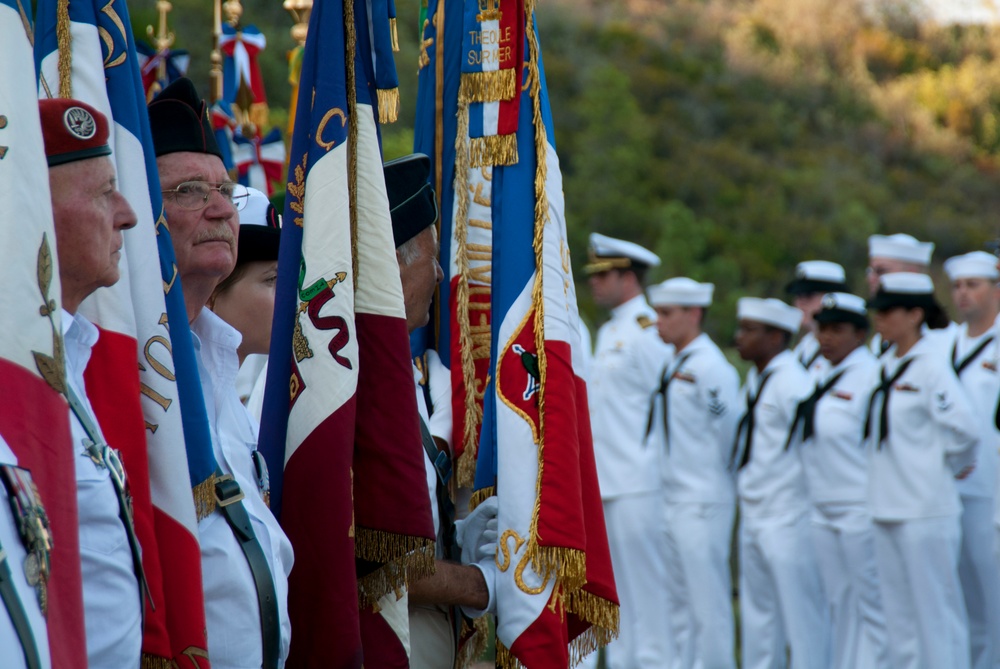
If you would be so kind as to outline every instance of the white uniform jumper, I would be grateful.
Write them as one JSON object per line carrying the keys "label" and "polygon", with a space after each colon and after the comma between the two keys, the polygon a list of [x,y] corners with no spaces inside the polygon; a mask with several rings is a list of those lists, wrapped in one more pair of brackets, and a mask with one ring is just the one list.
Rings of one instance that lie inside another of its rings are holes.
{"label": "white uniform jumper", "polygon": [[[88,436],[76,415],[70,409],[70,422],[76,470],[84,612],[88,666],[92,669],[122,669],[139,667],[142,636],[142,613],[139,583],[136,575],[126,529],[121,517],[118,497],[107,468],[95,462],[83,444]],[[63,310],[62,317],[67,379],[93,423],[97,423],[86,395],[83,375],[99,335],[98,329],[80,314],[74,316]]]}
{"label": "white uniform jumper", "polygon": [[[36,589],[27,582],[23,565],[28,554],[19,534],[5,486],[0,484],[0,547],[5,555],[6,564],[10,572],[14,588],[26,616],[29,629],[33,637],[42,669],[50,669],[51,661],[46,622],[40,608]],[[0,599],[0,655],[5,669],[26,669],[25,657],[17,632],[5,606]],[[17,458],[0,436],[0,465],[18,465]],[[40,498],[43,506],[47,501],[43,493]]]}
{"label": "white uniform jumper", "polygon": [[967,478],[957,483],[962,505],[962,545],[959,563],[959,573],[968,616],[972,669],[992,669],[1000,665],[1000,576],[995,561],[995,535],[990,522],[995,505],[999,435],[995,423],[996,399],[1000,390],[1000,342],[992,329],[977,338],[969,338],[965,324],[958,327],[951,353],[953,366],[973,406],[981,430],[980,445],[977,451],[976,468]]}
{"label": "white uniform jumper", "polygon": [[820,348],[818,340],[811,331],[807,331],[801,338],[798,343],[793,349],[793,353],[812,378],[816,379],[823,375],[829,368],[829,363],[820,353]]}
{"label": "white uniform jumper", "polygon": [[684,669],[735,669],[732,593],[729,558],[735,507],[735,481],[730,468],[731,451],[740,412],[739,377],[731,364],[706,334],[701,334],[679,352],[663,374],[660,390],[652,399],[648,444],[660,454],[660,469],[664,487],[668,576],[671,607],[671,628],[679,660],[673,665]]}
{"label": "white uniform jumper", "polygon": [[671,356],[671,349],[660,340],[654,327],[645,327],[639,322],[655,322],[656,315],[640,294],[612,310],[612,317],[598,331],[588,390],[594,448],[616,586],[621,604],[620,635],[607,649],[611,669],[663,668],[671,656],[670,641],[664,631],[667,627],[666,574],[661,488],[656,449],[645,445],[645,430],[650,399],[659,385],[660,373]]}
{"label": "white uniform jumper", "polygon": [[826,669],[829,665],[829,621],[820,577],[816,564],[809,520],[810,505],[801,461],[796,443],[786,449],[789,431],[800,401],[808,395],[812,384],[807,373],[791,351],[784,351],[772,359],[761,374],[752,367],[744,384],[748,420],[752,416],[752,426],[745,422],[738,435],[735,462],[743,465],[738,474],[738,490],[740,506],[740,598],[743,668],[748,669],[771,669],[784,666],[786,642],[791,649],[792,669]]}
{"label": "white uniform jumper", "polygon": [[882,360],[886,391],[876,396],[871,412],[870,461],[868,498],[875,529],[879,581],[887,623],[890,666],[894,669],[921,669],[929,668],[968,669],[970,662],[966,615],[958,574],[961,505],[954,476],[973,462],[980,431],[968,398],[945,355],[940,354],[936,343],[923,336],[904,356],[886,355]]}
{"label": "white uniform jumper", "polygon": [[[812,527],[817,559],[831,613],[832,631],[833,669],[888,669],[885,621],[879,594],[873,530],[867,503],[867,458],[864,448],[864,430],[871,394],[878,383],[880,366],[871,352],[862,345],[818,379],[816,393],[820,393],[813,411],[813,435],[802,442],[801,454],[812,504]],[[804,426],[798,425],[800,435]]]}
{"label": "white uniform jumper", "polygon": [[[245,496],[243,501],[274,581],[281,631],[279,666],[283,666],[288,653],[291,632],[287,609],[288,575],[292,567],[293,556],[291,544],[264,502],[259,490],[251,454],[257,443],[257,426],[235,392],[235,380],[238,369],[237,348],[242,339],[241,334],[208,309],[203,309],[191,325],[193,339],[211,432],[214,456],[223,474],[232,474]],[[249,565],[228,523],[221,513],[215,512],[198,522],[209,651],[214,669],[244,669],[262,666],[262,642],[257,591]]]}

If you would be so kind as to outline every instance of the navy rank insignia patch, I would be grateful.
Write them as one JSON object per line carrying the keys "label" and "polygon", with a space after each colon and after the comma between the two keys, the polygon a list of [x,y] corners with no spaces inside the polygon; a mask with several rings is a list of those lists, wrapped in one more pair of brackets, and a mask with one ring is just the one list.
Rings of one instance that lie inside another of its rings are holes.
{"label": "navy rank insignia patch", "polygon": [[648,328],[655,325],[656,321],[652,319],[645,315],[641,315],[636,318],[636,322],[644,329]]}
{"label": "navy rank insignia patch", "polygon": [[0,477],[7,492],[18,533],[27,553],[23,566],[26,580],[36,591],[43,616],[47,610],[47,583],[50,572],[50,558],[52,547],[52,537],[48,518],[36,486],[28,470],[10,465],[0,466]]}
{"label": "navy rank insignia patch", "polygon": [[720,392],[720,388],[711,388],[707,390],[709,399],[708,406],[709,413],[715,416],[720,417],[724,415],[727,409],[726,405],[719,396]]}

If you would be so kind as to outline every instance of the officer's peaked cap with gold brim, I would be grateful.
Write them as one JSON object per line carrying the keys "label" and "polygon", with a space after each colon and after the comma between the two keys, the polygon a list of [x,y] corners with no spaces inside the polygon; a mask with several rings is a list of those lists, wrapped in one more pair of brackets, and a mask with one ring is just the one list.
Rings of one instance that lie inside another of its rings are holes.
{"label": "officer's peaked cap with gold brim", "polygon": [[588,251],[588,262],[583,269],[585,273],[589,275],[601,273],[614,269],[624,269],[643,270],[660,265],[660,259],[652,252],[636,243],[614,238],[598,233],[591,233]]}

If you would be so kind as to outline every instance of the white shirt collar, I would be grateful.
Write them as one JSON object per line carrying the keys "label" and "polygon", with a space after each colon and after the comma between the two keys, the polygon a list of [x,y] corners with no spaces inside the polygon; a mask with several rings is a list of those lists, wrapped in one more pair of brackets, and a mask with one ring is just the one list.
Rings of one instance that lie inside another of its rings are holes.
{"label": "white shirt collar", "polygon": [[224,387],[234,384],[239,367],[239,359],[237,350],[242,340],[241,333],[207,308],[203,309],[190,326],[194,348],[200,352],[203,365],[213,378],[213,385]]}
{"label": "white shirt collar", "polygon": [[611,310],[611,314],[612,320],[626,318],[641,311],[647,310],[648,306],[644,294],[640,294],[621,304]]}

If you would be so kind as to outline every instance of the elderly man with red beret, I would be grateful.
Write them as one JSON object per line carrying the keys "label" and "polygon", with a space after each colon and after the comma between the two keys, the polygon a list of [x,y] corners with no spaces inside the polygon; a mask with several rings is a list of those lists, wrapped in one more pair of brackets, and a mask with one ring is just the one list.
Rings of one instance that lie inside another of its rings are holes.
{"label": "elderly man with red beret", "polygon": [[106,443],[87,397],[83,375],[100,331],[77,311],[80,305],[95,290],[118,282],[123,231],[136,226],[136,216],[126,199],[117,189],[115,168],[110,156],[108,120],[87,103],[69,99],[48,99],[38,102],[48,165],[62,298],[62,328],[75,460],[87,659],[90,669],[139,668],[142,636],[142,578],[139,547],[134,535],[124,469],[116,451]]}

